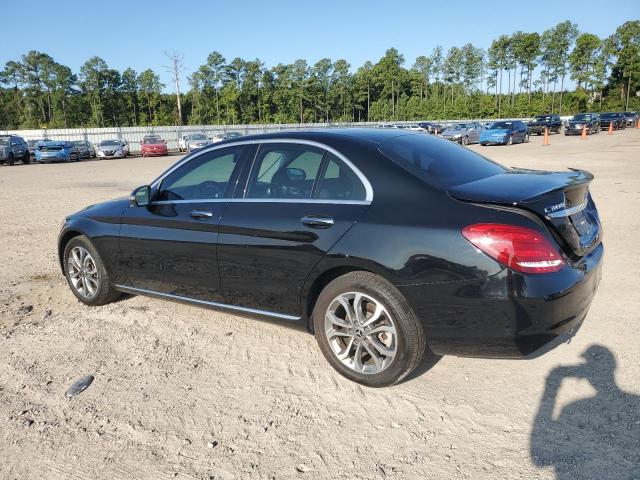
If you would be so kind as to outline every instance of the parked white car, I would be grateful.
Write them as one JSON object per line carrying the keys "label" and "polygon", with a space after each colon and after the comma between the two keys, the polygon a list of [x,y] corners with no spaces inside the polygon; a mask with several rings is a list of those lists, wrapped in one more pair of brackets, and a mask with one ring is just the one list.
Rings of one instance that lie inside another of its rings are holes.
{"label": "parked white car", "polygon": [[179,140],[179,149],[182,153],[183,151],[190,152],[196,150],[210,144],[211,140],[203,133],[193,133],[187,134],[181,136]]}
{"label": "parked white car", "polygon": [[96,152],[98,158],[121,158],[126,157],[129,153],[129,149],[128,142],[120,139],[115,139],[111,140],[103,140],[99,143],[97,147]]}

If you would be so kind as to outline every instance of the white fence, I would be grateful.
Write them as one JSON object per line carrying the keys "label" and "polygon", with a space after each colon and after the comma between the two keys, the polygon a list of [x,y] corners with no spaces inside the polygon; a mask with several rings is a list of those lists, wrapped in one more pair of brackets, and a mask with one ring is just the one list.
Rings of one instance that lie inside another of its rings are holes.
{"label": "white fence", "polygon": [[[145,135],[156,134],[166,140],[169,149],[178,150],[178,142],[181,136],[190,133],[203,133],[209,137],[215,137],[231,132],[237,132],[243,135],[265,133],[277,131],[314,128],[377,126],[387,124],[416,124],[415,120],[404,122],[368,122],[344,123],[275,124],[225,125],[169,126],[89,128],[63,129],[15,130],[0,131],[1,134],[13,134],[21,136],[26,140],[47,138],[53,140],[87,140],[96,145],[103,140],[116,138],[125,140],[129,142],[131,153],[136,153],[140,151],[140,142]],[[497,119],[459,120],[443,120],[433,121],[434,123],[445,124],[468,121],[488,122]]]}

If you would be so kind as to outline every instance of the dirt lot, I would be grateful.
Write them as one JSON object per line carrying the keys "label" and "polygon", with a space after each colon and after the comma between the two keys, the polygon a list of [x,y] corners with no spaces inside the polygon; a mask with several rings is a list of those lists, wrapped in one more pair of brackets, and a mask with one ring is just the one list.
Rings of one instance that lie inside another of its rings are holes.
{"label": "dirt lot", "polygon": [[[86,205],[127,194],[137,185],[149,182],[178,157],[0,167],[1,236],[0,261],[0,478],[190,478],[398,478],[463,479],[640,478],[640,255],[640,129],[607,135],[603,132],[584,141],[577,137],[551,136],[551,146],[543,147],[541,137],[533,137],[530,144],[507,147],[471,147],[507,165],[544,169],[585,168],[597,176],[591,188],[604,221],[606,252],[604,278],[584,326],[573,341],[531,361],[503,361],[444,357],[434,365],[425,362],[411,379],[395,387],[379,390],[365,389],[334,374],[321,355],[312,336],[299,329],[136,296],[100,308],[82,307],[68,289],[58,267],[55,242],[62,218]],[[86,374],[96,375],[92,387],[70,401],[63,394],[74,379]]]}

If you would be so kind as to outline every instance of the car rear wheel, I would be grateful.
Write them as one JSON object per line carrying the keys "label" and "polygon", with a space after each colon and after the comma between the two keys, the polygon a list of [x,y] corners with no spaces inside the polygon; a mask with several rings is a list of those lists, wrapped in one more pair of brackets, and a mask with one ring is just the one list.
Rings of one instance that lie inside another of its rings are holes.
{"label": "car rear wheel", "polygon": [[6,161],[6,164],[9,166],[13,166],[15,161],[15,159],[13,155],[13,153],[10,153]]}
{"label": "car rear wheel", "polygon": [[325,358],[340,374],[351,380],[372,387],[381,387],[394,384],[406,377],[420,362],[426,350],[426,342],[422,327],[404,298],[396,288],[380,276],[368,272],[359,271],[349,273],[334,280],[325,287],[319,296],[313,311],[313,321],[316,339]]}
{"label": "car rear wheel", "polygon": [[102,305],[112,302],[121,295],[111,284],[108,274],[99,255],[87,237],[81,235],[71,239],[65,247],[63,259],[66,279],[74,295],[84,304],[94,306]]}
{"label": "car rear wheel", "polygon": [[464,138],[463,136],[461,143],[463,144],[461,145],[467,146],[469,142],[469,140],[467,136],[466,136]]}

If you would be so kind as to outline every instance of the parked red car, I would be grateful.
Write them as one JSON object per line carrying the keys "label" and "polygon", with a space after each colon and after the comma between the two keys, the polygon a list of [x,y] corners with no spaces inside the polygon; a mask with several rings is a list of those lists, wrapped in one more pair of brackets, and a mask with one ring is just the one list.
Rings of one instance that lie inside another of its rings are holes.
{"label": "parked red car", "polygon": [[164,156],[168,155],[168,151],[166,141],[156,136],[149,136],[144,138],[141,142],[141,153],[143,157],[150,156]]}

